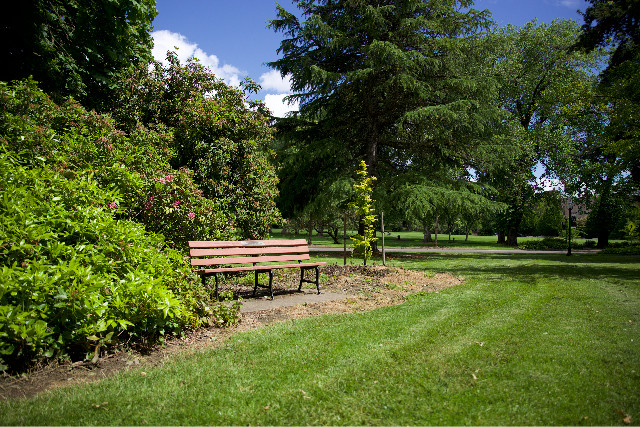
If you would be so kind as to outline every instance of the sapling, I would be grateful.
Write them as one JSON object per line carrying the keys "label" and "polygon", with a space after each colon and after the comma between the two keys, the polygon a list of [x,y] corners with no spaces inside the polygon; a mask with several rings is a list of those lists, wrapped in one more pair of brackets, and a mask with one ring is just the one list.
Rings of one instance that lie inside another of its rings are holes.
{"label": "sapling", "polygon": [[372,254],[372,249],[371,244],[378,239],[373,237],[374,231],[373,225],[376,220],[376,215],[374,215],[373,203],[374,201],[371,196],[373,190],[372,183],[377,179],[374,177],[367,177],[367,164],[362,160],[356,173],[357,177],[353,185],[354,194],[353,201],[349,203],[349,207],[353,209],[355,213],[360,219],[361,228],[364,234],[358,234],[352,237],[354,248],[352,256],[363,259],[363,265],[366,265],[367,260],[371,258]]}

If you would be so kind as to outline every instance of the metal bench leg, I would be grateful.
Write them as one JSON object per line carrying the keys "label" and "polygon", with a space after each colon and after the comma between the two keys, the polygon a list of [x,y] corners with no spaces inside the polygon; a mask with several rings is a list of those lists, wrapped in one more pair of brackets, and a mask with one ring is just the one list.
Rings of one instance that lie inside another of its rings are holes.
{"label": "metal bench leg", "polygon": [[218,291],[218,282],[219,284],[218,277],[218,273],[214,273],[215,283],[215,299],[217,300],[219,296]]}
{"label": "metal bench leg", "polygon": [[254,283],[255,283],[254,287],[253,296],[257,295],[256,294],[257,289],[258,285],[258,271],[254,271],[255,275],[255,279]]}
{"label": "metal bench leg", "polygon": [[[318,294],[320,294],[321,293],[319,287],[319,268],[320,267],[316,266],[314,267],[300,268],[301,272],[299,288],[298,287],[298,292],[300,292],[301,291],[303,282],[314,283],[316,284],[316,286]],[[305,270],[310,269],[315,267],[315,281],[305,279],[304,274]]]}
{"label": "metal bench leg", "polygon": [[315,284],[316,282],[317,291],[318,295],[320,294],[319,283],[319,268],[317,265],[315,268],[316,276]]}
{"label": "metal bench leg", "polygon": [[271,295],[271,299],[274,300],[273,289],[272,285],[273,281],[273,274],[272,270],[269,270],[269,290]]}

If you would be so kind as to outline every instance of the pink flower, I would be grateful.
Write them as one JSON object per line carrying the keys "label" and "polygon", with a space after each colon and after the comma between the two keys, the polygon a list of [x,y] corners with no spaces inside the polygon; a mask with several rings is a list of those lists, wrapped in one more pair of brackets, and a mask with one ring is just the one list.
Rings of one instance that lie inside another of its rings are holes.
{"label": "pink flower", "polygon": [[195,217],[195,213],[194,212],[190,212],[189,211],[188,216],[190,220],[194,220]]}
{"label": "pink flower", "polygon": [[177,200],[176,201],[172,203],[172,205],[175,209],[180,203],[180,202],[181,201]]}
{"label": "pink flower", "polygon": [[166,176],[165,179],[168,182],[172,181],[174,179],[174,175],[172,174],[170,174]]}
{"label": "pink flower", "polygon": [[115,201],[111,203],[107,206],[111,209],[114,209],[118,207],[118,203]]}

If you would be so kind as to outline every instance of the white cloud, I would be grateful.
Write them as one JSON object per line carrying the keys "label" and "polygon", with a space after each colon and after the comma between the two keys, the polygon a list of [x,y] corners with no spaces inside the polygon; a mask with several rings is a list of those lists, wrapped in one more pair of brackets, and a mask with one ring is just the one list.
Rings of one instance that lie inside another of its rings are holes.
{"label": "white cloud", "polygon": [[[192,57],[198,58],[201,64],[209,68],[218,77],[222,78],[228,84],[237,87],[245,74],[236,67],[229,64],[220,64],[220,60],[216,55],[208,54],[199,48],[197,44],[189,41],[184,35],[166,30],[152,31],[154,42],[152,53],[155,60],[166,63],[166,53],[170,50],[176,52],[181,63]],[[260,83],[263,89],[278,92],[274,94],[266,94],[264,102],[275,117],[283,117],[289,112],[299,110],[299,103],[287,104],[283,98],[291,93],[290,80],[288,76],[283,79],[278,71],[273,70],[260,76]]]}
{"label": "white cloud", "polygon": [[[215,55],[210,55],[199,48],[197,44],[189,41],[184,35],[166,30],[152,31],[152,36],[154,40],[154,46],[152,50],[152,54],[155,60],[166,63],[166,53],[170,50],[176,52],[182,64],[189,58],[194,57],[199,59],[200,63],[209,68],[218,77],[223,79],[227,84],[237,87],[243,79],[243,73],[237,68],[228,64],[220,64],[219,58]],[[176,51],[175,47],[179,48]]]}
{"label": "white cloud", "polygon": [[572,9],[576,9],[580,7],[582,2],[581,2],[577,0],[554,0],[553,3],[556,6],[560,6]]}
{"label": "white cloud", "polygon": [[263,90],[273,90],[279,93],[291,93],[291,85],[290,76],[288,75],[282,78],[280,72],[276,70],[272,70],[266,73],[265,73],[260,76],[260,83]]}
{"label": "white cloud", "polygon": [[266,94],[265,97],[265,103],[274,116],[279,117],[285,117],[286,113],[299,110],[299,103],[295,102],[289,105],[284,99],[288,94]]}

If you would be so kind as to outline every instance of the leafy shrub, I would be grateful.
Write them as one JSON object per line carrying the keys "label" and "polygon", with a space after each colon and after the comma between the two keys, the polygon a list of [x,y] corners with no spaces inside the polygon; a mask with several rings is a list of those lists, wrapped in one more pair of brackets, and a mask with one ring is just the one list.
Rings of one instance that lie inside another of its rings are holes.
{"label": "leafy shrub", "polygon": [[634,246],[616,247],[608,247],[604,249],[599,253],[603,254],[607,254],[628,255],[640,255],[640,245],[632,245]]}
{"label": "leafy shrub", "polygon": [[[519,244],[519,248],[533,250],[564,250],[568,249],[568,241],[563,238],[545,238],[540,240],[531,240]],[[572,249],[594,249],[596,246],[596,242],[592,240],[587,240],[587,241],[580,243],[572,241]]]}
{"label": "leafy shrub", "polygon": [[[230,87],[194,59],[181,64],[175,52],[168,52],[166,66],[159,62],[130,69],[122,76],[121,83],[114,93],[112,113],[125,131],[130,132],[142,124],[149,127],[165,127],[172,130],[171,148],[176,153],[169,161],[175,169],[187,168],[194,171],[192,177],[204,197],[217,201],[217,206],[225,220],[233,221],[234,233],[241,238],[264,238],[268,233],[270,225],[279,221],[280,216],[275,204],[277,193],[277,177],[275,169],[269,161],[269,146],[275,130],[269,125],[271,118],[263,103],[249,99],[249,94],[257,90],[257,86],[249,80],[242,82],[239,88]],[[218,227],[218,231],[223,232],[223,227]]]}
{"label": "leafy shrub", "polygon": [[90,112],[69,100],[59,106],[52,101],[30,80],[10,84],[0,83],[0,100],[5,107],[0,113],[0,139],[8,149],[20,153],[20,162],[26,166],[39,164],[43,160],[52,168],[70,178],[91,171],[98,185],[108,191],[116,191],[120,198],[118,205],[119,218],[135,220],[145,225],[148,230],[164,234],[167,244],[176,247],[183,245],[188,240],[228,239],[232,236],[236,227],[235,218],[224,205],[225,199],[208,200],[193,182],[191,172],[185,169],[174,171],[167,161],[174,155],[170,149],[173,134],[160,124],[154,131],[138,125],[126,135],[115,127],[114,122],[109,116]]}
{"label": "leafy shrub", "polygon": [[537,250],[563,250],[568,248],[568,244],[565,239],[557,238],[545,238],[540,240],[532,240],[520,243],[518,247],[522,249]]}
{"label": "leafy shrub", "polygon": [[0,362],[15,369],[35,358],[68,355],[74,357],[98,350],[101,345],[126,337],[148,340],[189,327],[198,327],[212,312],[212,301],[200,286],[184,255],[167,247],[161,235],[146,232],[143,226],[126,219],[116,219],[121,209],[118,193],[98,188],[90,174],[77,174],[71,179],[44,166],[28,169],[19,165],[19,157],[0,151]]}

